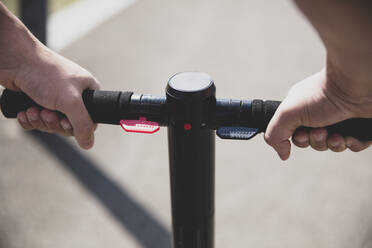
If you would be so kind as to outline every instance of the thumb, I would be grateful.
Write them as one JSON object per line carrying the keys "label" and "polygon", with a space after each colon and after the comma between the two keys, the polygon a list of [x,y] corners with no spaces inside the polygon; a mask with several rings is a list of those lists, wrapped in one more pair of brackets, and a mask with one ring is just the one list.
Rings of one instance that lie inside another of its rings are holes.
{"label": "thumb", "polygon": [[85,149],[90,149],[94,144],[94,133],[96,126],[91,119],[82,99],[83,98],[79,98],[79,100],[76,100],[74,106],[68,111],[66,111],[67,118],[68,118],[73,128],[73,135],[80,146]]}
{"label": "thumb", "polygon": [[282,160],[286,160],[290,157],[291,144],[289,139],[293,134],[296,129],[300,126],[300,122],[295,110],[286,109],[282,102],[277,110],[274,115],[269,124],[265,133],[265,141],[271,146],[275,149],[279,156]]}

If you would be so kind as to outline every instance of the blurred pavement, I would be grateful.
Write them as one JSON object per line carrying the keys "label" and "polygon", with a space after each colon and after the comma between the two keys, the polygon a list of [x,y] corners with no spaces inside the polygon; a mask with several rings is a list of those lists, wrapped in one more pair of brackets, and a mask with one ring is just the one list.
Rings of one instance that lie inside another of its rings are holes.
{"label": "blurred pavement", "polygon": [[[116,126],[100,126],[96,133],[96,146],[90,151],[81,151],[72,139],[67,140],[38,133],[23,133],[14,121],[0,119],[0,170],[0,247],[15,248],[30,248],[167,247],[170,236],[170,198],[167,149],[165,128],[155,135],[127,134]],[[61,53],[87,68],[101,81],[103,90],[132,90],[146,93],[163,94],[168,78],[179,71],[197,70],[207,72],[214,78],[218,97],[243,98],[283,99],[292,84],[321,69],[324,58],[323,48],[314,31],[289,1],[260,0],[193,0],[181,1],[159,0],[139,0],[136,4],[114,17]],[[303,248],[329,248],[372,247],[372,159],[371,149],[357,154],[349,152],[340,154],[294,149],[289,162],[281,162],[271,148],[267,146],[260,136],[249,142],[225,141],[217,139],[216,179],[216,247]]]}

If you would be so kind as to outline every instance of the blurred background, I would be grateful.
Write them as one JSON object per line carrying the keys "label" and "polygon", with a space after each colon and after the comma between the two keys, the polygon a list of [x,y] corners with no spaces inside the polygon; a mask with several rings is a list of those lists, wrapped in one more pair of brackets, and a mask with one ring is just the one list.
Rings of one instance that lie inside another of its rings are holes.
{"label": "blurred background", "polygon": [[[314,31],[290,0],[176,0],[65,0],[48,0],[47,40],[50,47],[86,68],[96,76],[105,90],[128,90],[162,95],[169,77],[180,71],[196,70],[210,73],[217,87],[217,97],[250,99],[255,98],[282,100],[292,85],[322,68],[325,54],[322,44]],[[0,117],[0,247],[18,248],[115,247],[169,247],[171,234],[170,197],[166,128],[153,135],[123,133],[120,127],[100,125],[96,133],[96,146],[87,152],[79,149],[74,140],[37,132],[23,132],[14,121]],[[306,248],[321,247],[333,248],[372,247],[372,216],[371,207],[372,170],[370,149],[360,153],[345,152],[340,154],[294,148],[289,162],[281,162],[274,151],[259,136],[250,141],[236,141],[216,140],[216,247]],[[16,14],[20,14],[18,0],[5,0],[5,4]]]}
{"label": "blurred background", "polygon": [[[49,4],[48,13],[51,14],[62,9],[67,6],[72,4],[73,3],[79,1],[77,0],[48,0],[48,6]],[[20,12],[19,10],[20,6],[21,5],[19,0],[2,0],[2,1],[15,15],[19,16]]]}

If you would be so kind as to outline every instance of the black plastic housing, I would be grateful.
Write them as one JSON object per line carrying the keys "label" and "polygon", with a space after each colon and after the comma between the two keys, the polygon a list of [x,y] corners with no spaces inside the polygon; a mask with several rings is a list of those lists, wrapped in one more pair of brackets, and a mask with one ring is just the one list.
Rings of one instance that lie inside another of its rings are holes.
{"label": "black plastic housing", "polygon": [[214,247],[214,200],[215,132],[207,126],[210,119],[210,114],[214,108],[216,100],[215,97],[215,87],[211,78],[207,75],[202,73],[191,72],[189,73],[177,74],[170,79],[166,91],[167,104],[169,113],[170,123],[168,130],[168,139],[169,149],[171,190],[174,248],[210,248]]}

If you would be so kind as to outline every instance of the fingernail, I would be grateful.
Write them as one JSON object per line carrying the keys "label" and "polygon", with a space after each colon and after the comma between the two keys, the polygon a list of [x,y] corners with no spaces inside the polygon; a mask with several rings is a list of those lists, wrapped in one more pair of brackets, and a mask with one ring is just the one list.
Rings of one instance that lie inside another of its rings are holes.
{"label": "fingernail", "polygon": [[38,116],[35,112],[31,112],[30,114],[29,112],[29,117],[31,121],[36,121],[40,118]]}
{"label": "fingernail", "polygon": [[324,139],[323,135],[315,135],[314,140],[315,138],[315,141],[319,142],[323,140]]}
{"label": "fingernail", "polygon": [[307,141],[307,137],[305,136],[298,136],[300,137],[296,137],[296,141],[300,143],[306,143]]}
{"label": "fingernail", "polygon": [[332,143],[329,145],[333,148],[338,148],[336,147],[340,146],[340,143],[338,142],[334,143]]}
{"label": "fingernail", "polygon": [[69,131],[73,128],[71,126],[68,122],[64,121],[61,121],[61,125],[64,130]]}
{"label": "fingernail", "polygon": [[47,123],[51,123],[53,120],[50,115],[44,115],[43,117],[43,121],[44,119]]}
{"label": "fingernail", "polygon": [[345,143],[346,147],[350,148],[352,146],[351,142],[347,140]]}
{"label": "fingernail", "polygon": [[26,116],[24,114],[20,114],[18,117],[21,122],[26,123],[27,121]]}

